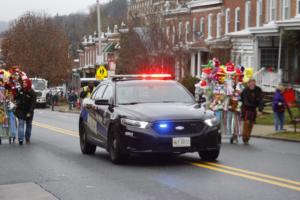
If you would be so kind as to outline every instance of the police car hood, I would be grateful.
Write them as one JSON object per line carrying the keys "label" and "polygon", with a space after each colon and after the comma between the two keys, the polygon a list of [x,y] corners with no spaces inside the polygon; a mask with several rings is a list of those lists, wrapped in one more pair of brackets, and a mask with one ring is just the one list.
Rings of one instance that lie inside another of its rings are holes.
{"label": "police car hood", "polygon": [[143,104],[127,105],[123,105],[119,107],[122,111],[125,116],[138,120],[152,122],[160,120],[197,120],[201,119],[203,120],[214,117],[214,115],[212,111],[204,109],[196,104],[174,103],[164,103],[160,104],[156,103],[141,103]]}

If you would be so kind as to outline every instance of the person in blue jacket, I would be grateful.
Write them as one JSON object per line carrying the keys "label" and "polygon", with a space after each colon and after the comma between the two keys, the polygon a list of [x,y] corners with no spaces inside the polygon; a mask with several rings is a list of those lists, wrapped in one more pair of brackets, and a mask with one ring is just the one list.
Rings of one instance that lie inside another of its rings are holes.
{"label": "person in blue jacket", "polygon": [[282,85],[279,85],[276,90],[273,100],[272,104],[272,108],[274,113],[274,119],[275,131],[278,132],[284,131],[284,115],[286,104],[285,100],[283,96],[284,88]]}

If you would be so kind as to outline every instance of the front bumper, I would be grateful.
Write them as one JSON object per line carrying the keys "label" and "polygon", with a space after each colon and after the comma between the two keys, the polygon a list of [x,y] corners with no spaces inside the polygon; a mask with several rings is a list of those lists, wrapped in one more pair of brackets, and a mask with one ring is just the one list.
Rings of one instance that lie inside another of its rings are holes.
{"label": "front bumper", "polygon": [[[180,153],[193,152],[215,150],[220,149],[221,139],[219,128],[217,126],[213,127],[206,127],[199,133],[195,134],[173,135],[159,135],[151,129],[144,130],[129,128],[127,128],[122,131],[121,138],[122,150],[126,152],[146,152],[169,153]],[[191,141],[191,145],[188,147],[173,147],[173,141],[172,143],[174,137],[190,137]]]}
{"label": "front bumper", "polygon": [[37,98],[36,101],[36,103],[41,104],[47,103],[46,102],[46,98]]}

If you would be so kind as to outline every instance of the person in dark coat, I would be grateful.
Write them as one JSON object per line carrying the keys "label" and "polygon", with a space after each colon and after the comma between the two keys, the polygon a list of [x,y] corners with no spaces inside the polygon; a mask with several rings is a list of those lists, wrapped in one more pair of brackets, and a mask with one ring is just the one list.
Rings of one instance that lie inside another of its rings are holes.
{"label": "person in dark coat", "polygon": [[284,131],[284,115],[286,104],[285,100],[282,93],[284,92],[284,87],[281,85],[280,84],[276,90],[273,100],[272,104],[272,108],[274,112],[274,119],[275,131],[277,132]]}
{"label": "person in dark coat", "polygon": [[70,90],[72,91],[70,92],[68,98],[69,106],[69,110],[72,110],[76,101],[77,101],[77,98],[75,93],[74,90]]}
{"label": "person in dark coat", "polygon": [[22,87],[15,97],[16,103],[16,115],[18,119],[18,134],[19,144],[22,145],[24,140],[24,128],[26,123],[26,128],[25,135],[26,143],[30,143],[31,132],[32,126],[32,122],[34,113],[34,109],[36,104],[36,95],[32,88],[32,84],[30,79],[24,79],[22,83]]}
{"label": "person in dark coat", "polygon": [[[243,140],[244,144],[248,144],[254,124],[256,120],[256,116],[258,115],[262,115],[263,110],[264,108],[263,97],[263,93],[260,87],[256,86],[256,82],[255,79],[251,79],[248,83],[248,85],[243,91],[241,94],[242,108],[242,120],[244,121],[243,130]],[[257,107],[259,112],[257,114]]]}

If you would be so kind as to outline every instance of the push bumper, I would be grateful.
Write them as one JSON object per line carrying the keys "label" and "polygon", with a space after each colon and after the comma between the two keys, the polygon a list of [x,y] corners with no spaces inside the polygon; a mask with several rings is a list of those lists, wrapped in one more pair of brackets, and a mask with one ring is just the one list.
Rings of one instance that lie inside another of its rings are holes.
{"label": "push bumper", "polygon": [[[128,152],[142,152],[173,153],[171,152],[177,153],[196,152],[201,151],[212,150],[216,150],[220,148],[221,140],[220,133],[218,127],[208,127],[200,133],[195,134],[173,135],[159,135],[152,131],[153,130],[147,131],[142,131],[134,129],[126,129],[121,136],[121,142],[123,151]],[[173,147],[173,138],[177,138],[180,137],[189,137],[191,142],[189,147]]]}

